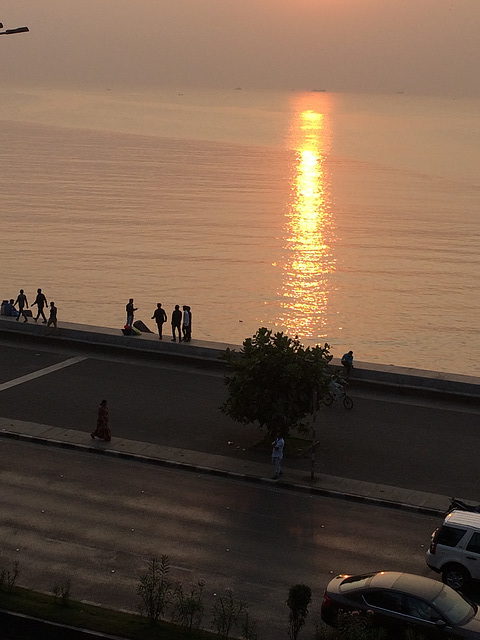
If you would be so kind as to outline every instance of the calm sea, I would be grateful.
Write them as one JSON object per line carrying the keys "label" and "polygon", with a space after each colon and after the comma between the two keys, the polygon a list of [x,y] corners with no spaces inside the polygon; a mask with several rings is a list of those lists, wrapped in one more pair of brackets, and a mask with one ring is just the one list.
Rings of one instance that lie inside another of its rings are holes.
{"label": "calm sea", "polygon": [[336,357],[352,347],[358,360],[480,375],[478,318],[480,267],[480,101],[446,98],[422,98],[401,94],[382,96],[335,94],[320,92],[260,93],[238,90],[219,92],[168,91],[139,93],[4,89],[0,100],[1,274],[1,298],[14,297],[22,287],[32,302],[37,286],[56,302],[61,320],[120,328],[125,322],[125,303],[132,296],[139,310],[135,316],[148,324],[158,301],[170,314],[175,304],[192,306],[194,338],[239,344],[261,325],[299,335],[306,344],[328,341]]}

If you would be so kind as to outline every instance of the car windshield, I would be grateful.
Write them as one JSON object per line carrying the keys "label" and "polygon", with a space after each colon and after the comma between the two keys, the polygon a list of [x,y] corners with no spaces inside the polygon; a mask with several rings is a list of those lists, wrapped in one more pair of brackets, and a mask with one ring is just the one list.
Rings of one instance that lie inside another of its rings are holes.
{"label": "car windshield", "polygon": [[431,603],[455,626],[467,621],[475,615],[475,610],[460,594],[445,586]]}

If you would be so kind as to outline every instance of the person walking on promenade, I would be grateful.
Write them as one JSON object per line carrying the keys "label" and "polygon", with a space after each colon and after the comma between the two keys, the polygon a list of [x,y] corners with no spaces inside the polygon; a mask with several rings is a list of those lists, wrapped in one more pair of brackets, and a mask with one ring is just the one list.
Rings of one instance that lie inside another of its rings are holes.
{"label": "person walking on promenade", "polygon": [[25,322],[29,321],[24,311],[25,306],[27,308],[29,307],[27,298],[25,294],[23,289],[20,289],[19,294],[14,304],[14,306],[18,304],[19,316],[16,318],[17,322],[22,315],[24,316],[24,322]]}
{"label": "person walking on promenade", "polygon": [[191,341],[192,331],[192,316],[191,307],[189,306],[187,306],[187,308],[189,315],[188,337],[188,340],[186,341]]}
{"label": "person walking on promenade", "polygon": [[165,311],[162,307],[162,303],[157,303],[157,308],[155,310],[151,319],[153,319],[156,321],[159,335],[159,339],[161,340],[163,336],[162,335],[163,325],[167,320],[167,316]]}
{"label": "person walking on promenade", "polygon": [[274,466],[275,474],[272,479],[278,479],[283,473],[281,467],[283,456],[284,444],[284,440],[280,432],[278,432],[272,444],[272,463]]}
{"label": "person walking on promenade", "polygon": [[345,372],[346,378],[348,379],[350,375],[353,368],[353,352],[354,351],[350,350],[342,356],[341,363],[343,365]]}
{"label": "person walking on promenade", "polygon": [[129,301],[126,306],[126,316],[127,314],[126,324],[127,326],[131,327],[133,326],[134,316],[134,312],[138,309],[134,307],[134,299],[130,297]]}
{"label": "person walking on promenade", "polygon": [[191,337],[191,320],[190,307],[186,305],[183,305],[183,321],[182,325],[183,341],[186,342],[190,341]]}
{"label": "person walking on promenade", "polygon": [[172,331],[172,341],[176,342],[176,331],[178,331],[178,337],[180,343],[182,341],[181,337],[181,333],[182,313],[180,310],[179,305],[175,305],[175,309],[172,313],[171,319]]}
{"label": "person walking on promenade", "polygon": [[92,439],[98,438],[103,440],[107,442],[111,442],[111,431],[109,427],[109,412],[107,404],[107,400],[103,399],[100,404],[98,411],[97,422],[97,426],[95,431],[90,434]]}
{"label": "person walking on promenade", "polygon": [[47,329],[53,325],[54,331],[57,332],[57,308],[54,303],[55,302],[51,301],[50,306],[50,313],[49,318],[47,322]]}
{"label": "person walking on promenade", "polygon": [[34,319],[35,323],[41,315],[43,319],[43,324],[48,323],[44,313],[44,307],[48,306],[47,300],[45,296],[42,292],[41,288],[37,288],[37,295],[34,302],[32,303],[32,307],[37,304],[38,313]]}

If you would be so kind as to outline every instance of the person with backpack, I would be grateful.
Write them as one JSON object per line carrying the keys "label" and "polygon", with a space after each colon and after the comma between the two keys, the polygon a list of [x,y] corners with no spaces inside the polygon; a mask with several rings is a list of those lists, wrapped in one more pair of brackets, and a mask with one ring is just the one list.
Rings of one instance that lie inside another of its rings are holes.
{"label": "person with backpack", "polygon": [[342,356],[341,363],[343,366],[345,371],[345,375],[347,379],[348,379],[350,375],[353,368],[353,352],[354,351],[350,350]]}

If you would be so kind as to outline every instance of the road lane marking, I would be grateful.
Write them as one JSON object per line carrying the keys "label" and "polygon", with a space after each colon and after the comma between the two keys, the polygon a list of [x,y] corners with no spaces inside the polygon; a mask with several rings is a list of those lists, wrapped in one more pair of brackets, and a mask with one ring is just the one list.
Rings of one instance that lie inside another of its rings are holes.
{"label": "road lane marking", "polygon": [[0,391],[2,391],[22,384],[51,373],[75,364],[88,358],[78,356],[69,359],[62,362],[15,379],[0,385]]}

